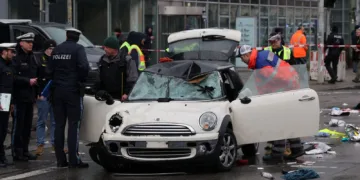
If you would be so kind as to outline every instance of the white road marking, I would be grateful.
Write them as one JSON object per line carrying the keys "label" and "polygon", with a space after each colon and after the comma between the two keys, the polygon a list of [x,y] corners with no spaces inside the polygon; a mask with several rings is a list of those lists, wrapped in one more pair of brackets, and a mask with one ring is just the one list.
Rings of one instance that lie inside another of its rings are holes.
{"label": "white road marking", "polygon": [[30,177],[39,175],[47,173],[54,171],[58,169],[59,169],[61,168],[53,167],[48,167],[50,168],[38,169],[40,170],[31,171],[26,173],[20,174],[17,175],[4,178],[0,179],[3,180],[13,180],[22,179]]}

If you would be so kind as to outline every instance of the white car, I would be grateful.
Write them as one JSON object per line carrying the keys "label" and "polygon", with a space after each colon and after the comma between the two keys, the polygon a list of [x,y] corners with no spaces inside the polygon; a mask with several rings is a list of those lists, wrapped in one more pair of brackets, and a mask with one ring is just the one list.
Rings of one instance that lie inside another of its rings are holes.
{"label": "white car", "polygon": [[[109,171],[118,171],[123,165],[135,163],[201,163],[213,166],[222,171],[231,169],[236,161],[238,149],[242,148],[243,153],[248,156],[255,155],[257,151],[256,144],[260,142],[300,137],[311,136],[317,133],[319,126],[319,102],[317,93],[305,85],[298,89],[290,91],[283,91],[264,94],[257,92],[256,85],[257,81],[252,75],[245,85],[228,60],[232,56],[240,40],[241,35],[239,31],[219,29],[200,29],[180,32],[170,35],[168,39],[170,46],[173,50],[175,61],[157,64],[146,69],[140,76],[129,96],[128,101],[124,102],[115,101],[111,106],[90,96],[84,96],[84,118],[81,129],[81,139],[90,142],[90,154],[93,160]],[[193,43],[198,43],[199,49],[194,48]],[[194,49],[185,49],[190,46]]]}

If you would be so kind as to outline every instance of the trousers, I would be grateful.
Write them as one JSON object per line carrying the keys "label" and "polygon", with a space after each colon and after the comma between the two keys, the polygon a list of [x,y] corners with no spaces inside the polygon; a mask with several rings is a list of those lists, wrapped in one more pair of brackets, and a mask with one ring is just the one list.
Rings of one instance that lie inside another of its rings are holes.
{"label": "trousers", "polygon": [[12,133],[12,149],[13,147],[12,154],[14,156],[21,156],[26,153],[30,153],[28,148],[30,140],[33,116],[33,103],[31,102],[15,102],[14,115],[14,119]]}
{"label": "trousers", "polygon": [[54,145],[54,140],[55,126],[55,122],[54,118],[53,109],[51,105],[47,100],[46,98],[42,100],[37,100],[38,113],[38,117],[36,131],[37,141],[37,145],[45,145],[45,139],[46,135],[45,130],[46,122],[48,118],[48,115],[50,115],[50,120],[51,126],[50,131],[51,141],[51,145]]}
{"label": "trousers", "polygon": [[339,56],[341,55],[337,56],[333,56],[329,55],[325,57],[325,66],[331,78],[331,80],[336,81],[337,79],[337,68],[339,61]]}
{"label": "trousers", "polygon": [[74,166],[82,162],[78,153],[79,141],[79,135],[80,125],[82,117],[83,105],[83,98],[79,92],[73,92],[60,89],[54,89],[53,103],[55,122],[55,151],[58,164],[63,164],[67,162],[66,155],[64,151],[65,131],[66,122],[68,119],[68,134],[67,139],[69,159],[69,164]]}
{"label": "trousers", "polygon": [[5,149],[4,142],[6,138],[7,134],[9,119],[9,112],[0,112],[0,161],[1,159],[1,158],[5,157]]}

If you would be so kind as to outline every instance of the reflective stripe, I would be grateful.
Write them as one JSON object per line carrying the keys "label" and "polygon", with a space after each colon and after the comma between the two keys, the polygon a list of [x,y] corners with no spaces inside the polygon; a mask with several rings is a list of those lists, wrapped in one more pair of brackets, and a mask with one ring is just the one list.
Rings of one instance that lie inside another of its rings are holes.
{"label": "reflective stripe", "polygon": [[[288,48],[284,46],[283,47],[282,45],[283,49],[276,53],[275,54],[283,60],[290,60],[291,56],[291,52],[290,48]],[[264,48],[264,50],[269,50],[267,51],[273,52],[273,50],[271,46]],[[283,57],[280,56],[280,54],[284,51]]]}

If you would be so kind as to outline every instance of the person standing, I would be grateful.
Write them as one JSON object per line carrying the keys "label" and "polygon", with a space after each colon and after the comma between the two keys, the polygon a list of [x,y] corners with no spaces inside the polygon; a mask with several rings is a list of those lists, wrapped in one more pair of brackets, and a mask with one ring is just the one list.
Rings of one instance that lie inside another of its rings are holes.
{"label": "person standing", "polygon": [[292,55],[291,50],[291,49],[280,44],[282,39],[280,34],[276,33],[272,33],[270,34],[269,43],[272,45],[263,49],[266,50],[268,50],[272,52],[278,56],[281,59],[287,62],[291,65],[292,65],[296,64]]}
{"label": "person standing", "polygon": [[[304,33],[304,28],[301,24],[298,29],[292,36],[290,42],[290,44],[295,46],[293,49],[293,55],[297,64],[306,64],[307,62],[306,58],[307,44],[306,46],[307,42],[306,37]],[[299,47],[299,46],[303,46],[304,47]]]}
{"label": "person standing", "polygon": [[[46,69],[53,50],[57,45],[54,40],[47,40],[44,44],[44,51],[39,58],[41,66],[40,65],[38,80],[38,100],[37,98],[38,117],[36,130],[37,142],[37,146],[36,155],[41,156],[44,152],[45,139],[46,135],[45,128],[47,119],[50,114],[50,122],[51,126],[50,131],[51,140],[50,140],[52,147],[52,153],[55,153],[54,135],[55,131],[55,121],[54,116],[53,109],[50,103],[47,98],[41,95],[42,92],[46,86],[49,82],[49,78],[47,80]],[[64,151],[67,152],[66,148]]]}
{"label": "person standing", "polygon": [[[354,47],[352,48],[353,50],[353,58],[352,56],[353,62],[353,72],[356,73],[358,72],[358,65],[360,57],[360,52],[358,47]],[[356,28],[355,34],[352,38],[352,45],[360,45],[360,28],[358,28],[357,30]]]}
{"label": "person standing", "polygon": [[114,30],[114,34],[118,40],[119,42],[119,48],[124,42],[124,38],[123,40],[122,32],[120,28],[115,28]]}
{"label": "person standing", "polygon": [[[328,48],[325,46],[326,57],[325,58],[325,66],[331,78],[331,80],[327,81],[331,84],[335,84],[337,79],[337,68],[339,60],[339,58],[344,47],[332,47]],[[342,36],[338,33],[338,28],[335,26],[333,26],[329,35],[326,41],[326,45],[344,45],[344,40]]]}
{"label": "person standing", "polygon": [[144,48],[147,50],[144,51],[146,66],[147,68],[151,60],[150,58],[151,52],[148,50],[152,49],[153,40],[156,38],[153,36],[153,30],[151,26],[147,26],[145,30],[146,39],[144,44]]}
{"label": "person standing", "polygon": [[108,37],[104,42],[104,49],[106,54],[101,57],[98,63],[100,77],[98,82],[96,84],[94,89],[98,96],[102,97],[104,91],[110,94],[113,98],[118,99],[122,101],[126,100],[130,92],[138,77],[138,72],[135,61],[132,60],[130,55],[128,55],[125,51],[121,51],[117,48],[118,40],[113,37]]}
{"label": "person standing", "polygon": [[274,31],[275,33],[280,35],[281,37],[281,45],[284,46],[285,46],[284,36],[283,31],[283,29],[279,27],[275,28]]}
{"label": "person standing", "polygon": [[[13,94],[14,74],[12,63],[11,61],[13,57],[14,53],[14,49],[16,45],[16,43],[4,43],[0,44],[0,73],[1,71],[0,78],[0,93],[2,93]],[[11,110],[7,111],[1,111],[0,114],[0,167],[6,167],[11,164],[7,159],[5,155],[5,149],[4,142],[6,138],[8,130],[8,126],[10,113]],[[0,106],[1,110],[2,109],[5,108]]]}
{"label": "person standing", "polygon": [[13,159],[15,161],[23,161],[34,160],[38,157],[30,154],[28,148],[30,140],[31,130],[33,118],[33,106],[36,100],[37,90],[37,78],[39,66],[38,61],[34,55],[32,50],[33,48],[33,43],[35,35],[32,33],[28,33],[17,37],[18,43],[16,49],[16,56],[14,59],[14,66],[16,78],[14,88],[15,118],[13,124],[13,139],[12,137]]}
{"label": "person standing", "polygon": [[[56,126],[55,131],[55,150],[57,161],[57,167],[81,168],[86,168],[90,165],[82,162],[78,153],[79,141],[79,130],[82,118],[83,104],[83,98],[85,89],[84,84],[90,69],[84,46],[77,43],[82,32],[73,28],[71,28],[66,30],[66,34],[67,40],[59,45],[53,50],[52,57],[48,65],[48,71],[49,77],[52,81],[52,96],[50,100],[52,103],[54,110],[55,122]],[[68,147],[69,161],[68,163],[64,149],[64,145],[65,137],[64,133],[67,119],[68,121],[68,132],[67,141]]]}

